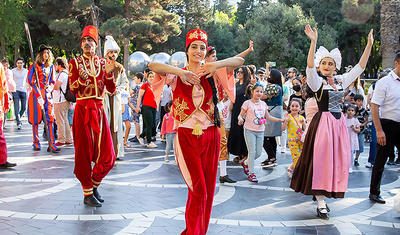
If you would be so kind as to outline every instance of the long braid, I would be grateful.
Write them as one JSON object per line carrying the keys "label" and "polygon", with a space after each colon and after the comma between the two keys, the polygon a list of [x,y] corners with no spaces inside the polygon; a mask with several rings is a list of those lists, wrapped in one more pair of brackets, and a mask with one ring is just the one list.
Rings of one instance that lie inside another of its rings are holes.
{"label": "long braid", "polygon": [[213,96],[214,112],[214,125],[218,127],[220,127],[220,120],[219,111],[217,106],[218,102],[217,90],[215,85],[214,78],[209,76],[208,81],[212,89]]}

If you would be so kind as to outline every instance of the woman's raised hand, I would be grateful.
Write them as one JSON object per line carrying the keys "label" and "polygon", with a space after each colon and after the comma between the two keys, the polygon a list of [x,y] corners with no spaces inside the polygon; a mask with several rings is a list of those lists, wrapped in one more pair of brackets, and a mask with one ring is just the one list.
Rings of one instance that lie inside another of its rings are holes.
{"label": "woman's raised hand", "polygon": [[307,24],[305,27],[304,33],[305,31],[305,33],[311,40],[312,41],[316,42],[318,37],[318,33],[316,28],[314,28],[312,29],[310,25]]}
{"label": "woman's raised hand", "polygon": [[249,47],[248,49],[251,53],[253,50],[253,44],[254,44],[252,40],[249,41]]}
{"label": "woman's raised hand", "polygon": [[190,71],[186,70],[181,70],[179,76],[183,83],[187,85],[195,85],[200,83],[200,80],[199,75],[196,74]]}
{"label": "woman's raised hand", "polygon": [[373,33],[373,29],[371,29],[368,36],[368,44],[373,45],[374,40]]}

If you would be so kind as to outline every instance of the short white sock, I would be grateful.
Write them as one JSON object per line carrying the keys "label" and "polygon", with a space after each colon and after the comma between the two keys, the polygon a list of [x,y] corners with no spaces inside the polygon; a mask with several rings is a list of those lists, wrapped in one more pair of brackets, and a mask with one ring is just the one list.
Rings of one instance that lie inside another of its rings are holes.
{"label": "short white sock", "polygon": [[318,208],[325,208],[325,210],[320,211],[323,213],[327,213],[326,207],[326,203],[324,199],[326,197],[322,195],[317,195],[314,197],[316,197],[318,204]]}
{"label": "short white sock", "polygon": [[227,160],[221,160],[220,162],[219,160],[220,170],[220,176],[226,176],[227,174],[226,163],[227,165]]}

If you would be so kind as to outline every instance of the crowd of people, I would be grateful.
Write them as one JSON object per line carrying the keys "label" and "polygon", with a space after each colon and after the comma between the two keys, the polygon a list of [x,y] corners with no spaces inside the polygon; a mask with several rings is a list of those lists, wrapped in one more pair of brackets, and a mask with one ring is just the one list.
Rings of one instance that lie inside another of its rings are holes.
{"label": "crowd of people", "polygon": [[[64,57],[53,58],[51,47],[44,45],[40,47],[34,64],[25,70],[22,58],[15,60],[16,68],[10,69],[7,59],[2,61],[2,110],[0,123],[3,128],[6,119],[15,119],[17,130],[21,129],[23,116],[28,105],[28,121],[32,126],[34,152],[41,150],[38,127],[43,120],[49,152],[58,153],[63,146],[75,144],[75,174],[82,184],[85,204],[98,207],[104,201],[97,190],[101,180],[114,165],[114,160],[122,160],[125,148],[132,148],[131,141],[149,148],[156,148],[156,138],[165,143],[165,162],[169,162],[172,153],[189,188],[188,202],[186,212],[187,234],[199,231],[203,235],[207,230],[215,186],[218,164],[220,169],[219,183],[236,183],[232,175],[228,177],[227,162],[233,154],[233,162],[241,165],[250,182],[257,183],[255,160],[261,157],[263,148],[268,156],[260,162],[263,169],[278,166],[279,153],[285,153],[288,147],[293,161],[287,169],[287,176],[292,179],[290,186],[294,191],[313,196],[318,203],[317,214],[321,219],[327,219],[330,210],[324,198],[343,198],[347,188],[349,172],[360,165],[359,156],[363,152],[366,140],[370,141],[369,157],[365,167],[372,168],[370,199],[381,204],[385,202],[380,196],[380,182],[385,164],[400,165],[400,158],[395,159],[395,147],[399,147],[398,136],[400,129],[399,98],[395,88],[400,86],[400,53],[395,54],[394,70],[382,71],[379,75],[380,81],[372,83],[365,92],[366,83],[361,79],[372,47],[373,33],[369,34],[366,48],[357,65],[345,67],[345,74],[337,75],[341,68],[341,55],[338,49],[329,51],[322,46],[316,51],[318,31],[306,25],[305,32],[311,42],[306,68],[300,71],[294,67],[278,70],[266,62],[264,67],[257,68],[253,65],[243,65],[245,56],[253,51],[253,41],[249,42],[249,48],[234,57],[218,61],[216,48],[208,45],[206,32],[198,29],[189,32],[186,42],[187,66],[182,69],[151,62],[146,70],[132,75],[130,79],[122,65],[115,61],[121,49],[112,37],[107,35],[104,48],[104,59],[94,56],[93,51],[97,46],[97,31],[93,34],[93,28],[84,31],[80,42],[84,54],[68,62]],[[0,144],[0,153],[6,156],[4,135],[2,130]],[[0,163],[1,168],[16,166],[4,159]],[[87,159],[97,162],[93,168],[87,163]],[[133,123],[134,136],[129,138]],[[91,142],[94,148],[86,148]]]}

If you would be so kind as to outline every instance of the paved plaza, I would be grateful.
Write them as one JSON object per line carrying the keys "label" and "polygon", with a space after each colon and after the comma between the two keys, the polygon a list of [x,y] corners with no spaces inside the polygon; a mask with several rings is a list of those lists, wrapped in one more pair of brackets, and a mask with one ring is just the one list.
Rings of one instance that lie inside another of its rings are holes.
{"label": "paved plaza", "polygon": [[[73,174],[74,158],[73,146],[63,147],[59,154],[50,154],[46,152],[47,144],[45,140],[41,140],[42,152],[32,152],[32,141],[31,126],[25,122],[21,131],[16,130],[14,122],[8,121],[5,132],[7,142],[9,161],[19,164],[14,169],[0,169],[0,234],[53,234],[61,235],[68,234],[152,234],[163,235],[178,234],[185,228],[184,213],[187,194],[187,189],[176,164],[172,161],[164,163],[164,144],[157,141],[158,148],[151,150],[134,143],[133,148],[127,149],[124,161],[118,161],[110,173],[103,181],[99,189],[105,201],[100,209],[84,206],[81,186]],[[400,214],[393,209],[393,199],[400,191],[399,166],[387,166],[382,181],[382,195],[386,200],[386,205],[374,204],[368,199],[371,170],[364,167],[367,160],[367,153],[362,154],[360,164],[349,177],[349,188],[343,200],[327,199],[331,211],[329,221],[320,220],[316,216],[316,204],[307,196],[293,192],[289,187],[290,182],[285,172],[291,160],[290,154],[279,154],[278,161],[279,165],[272,169],[262,169],[259,163],[267,157],[264,152],[262,157],[256,161],[256,174],[259,180],[259,184],[249,183],[240,166],[231,162],[228,166],[228,173],[231,178],[238,180],[237,184],[225,185],[217,184],[213,210],[208,235],[241,234],[251,235],[276,234],[400,234]]]}

